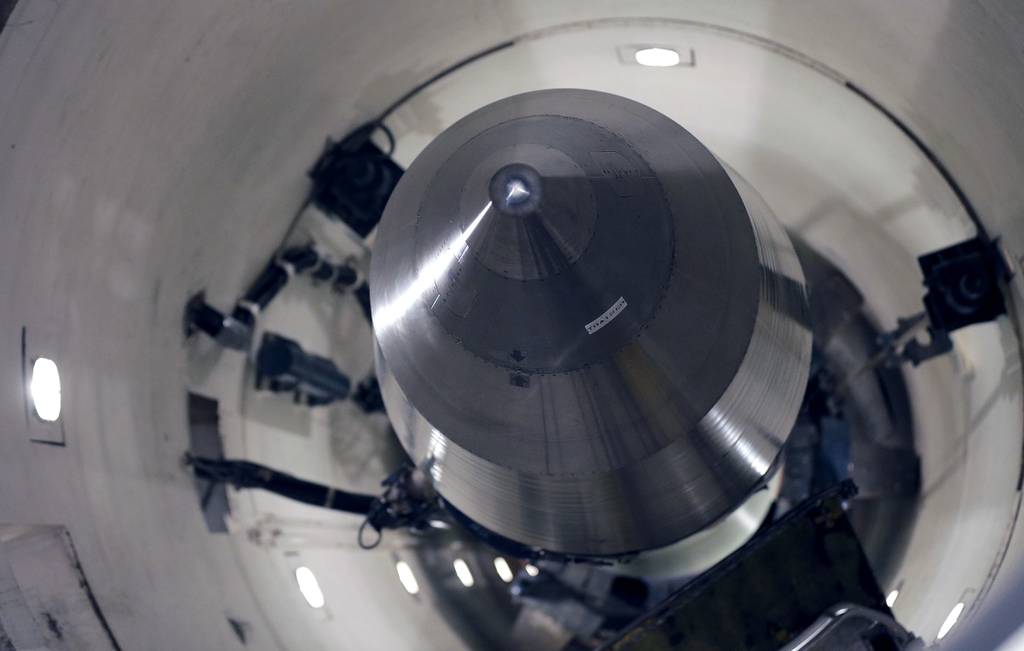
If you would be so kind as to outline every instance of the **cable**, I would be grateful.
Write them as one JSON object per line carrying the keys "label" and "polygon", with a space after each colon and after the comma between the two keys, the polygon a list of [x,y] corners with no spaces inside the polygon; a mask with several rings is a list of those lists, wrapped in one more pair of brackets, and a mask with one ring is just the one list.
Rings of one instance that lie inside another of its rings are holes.
{"label": "cable", "polygon": [[396,139],[391,129],[381,122],[376,122],[375,124],[376,128],[382,131],[385,135],[388,141],[388,149],[384,154],[384,156],[389,158],[394,154],[396,146]]}
{"label": "cable", "polygon": [[371,515],[380,511],[381,498],[372,495],[350,492],[299,478],[266,466],[243,460],[205,458],[186,453],[185,462],[192,467],[196,477],[213,482],[226,483],[238,489],[262,489],[302,503],[348,513]]}
{"label": "cable", "polygon": [[[381,542],[383,538],[383,531],[373,526],[369,519],[365,519],[361,524],[358,530],[357,537],[357,543],[362,550],[371,550],[377,547]],[[371,542],[367,542],[365,538],[365,532],[368,527],[372,527],[378,536]]]}
{"label": "cable", "polygon": [[441,79],[469,64],[496,52],[506,49],[516,44],[516,40],[508,40],[469,56],[450,65],[414,87],[396,100],[379,114],[377,118],[370,123],[375,124],[380,124],[394,112],[413,97]]}
{"label": "cable", "polygon": [[279,243],[275,249],[271,259],[275,259],[282,254],[289,240],[294,233],[305,211],[313,201],[313,196],[312,189],[310,189],[297,210],[292,217],[286,230]]}

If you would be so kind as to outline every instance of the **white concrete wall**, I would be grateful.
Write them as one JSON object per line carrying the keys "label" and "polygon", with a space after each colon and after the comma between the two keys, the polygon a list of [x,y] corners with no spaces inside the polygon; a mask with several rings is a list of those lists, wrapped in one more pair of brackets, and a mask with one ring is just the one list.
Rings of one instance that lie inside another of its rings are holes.
{"label": "white concrete wall", "polygon": [[[246,541],[206,535],[190,483],[177,462],[187,444],[185,386],[214,388],[227,405],[241,405],[243,361],[225,353],[217,363],[200,346],[183,344],[179,321],[186,298],[202,287],[221,307],[231,302],[278,242],[307,185],[303,175],[328,134],[340,135],[442,66],[501,40],[585,19],[666,18],[728,27],[789,46],[859,84],[910,124],[950,168],[988,225],[1016,255],[1024,253],[1024,131],[1024,64],[1020,41],[1024,13],[1013,1],[679,2],[546,1],[336,2],[185,0],[175,3],[21,0],[0,36],[0,365],[0,458],[0,522],[68,526],[104,611],[124,649],[238,649],[225,615],[252,623],[251,649],[364,649],[377,638],[390,648],[455,648],[458,644],[427,599],[411,600],[397,586],[390,557],[301,550],[322,576],[347,577],[327,587],[331,616],[323,619],[302,602],[291,579],[293,558]],[[976,531],[1002,531],[1011,562],[1021,556],[1021,536],[1011,536],[1016,492],[998,467],[1020,461],[1000,452],[1008,437],[1019,437],[1019,387],[1019,367],[1009,323],[995,331],[976,331],[959,338],[960,359],[945,363],[942,392],[914,396],[959,412],[919,410],[918,426],[960,424],[955,440],[935,443],[951,463],[951,500],[972,509],[952,509],[916,546],[950,535],[938,566],[925,554],[916,572],[998,567],[998,546],[971,548]],[[21,376],[20,327],[26,326],[30,352],[57,358],[65,379],[65,448],[30,443]],[[227,417],[228,449],[293,462],[292,471],[342,479],[347,472],[326,465],[333,439],[322,422],[293,439]],[[478,97],[441,86],[394,118],[404,129],[430,135]],[[925,166],[906,158],[911,194],[930,202],[913,210],[957,220],[956,207]],[[529,79],[552,84],[573,65],[523,48],[524,79],[493,78],[473,92],[493,94]],[[938,241],[896,219],[885,234],[906,252]],[[869,164],[844,166],[865,173],[856,212],[873,217],[886,195],[874,195]],[[741,157],[745,143],[724,125],[714,130],[723,156]],[[777,98],[749,68],[730,90]],[[815,178],[776,196],[796,213]],[[886,319],[912,297],[909,284],[891,286]],[[960,582],[937,575],[914,602],[923,603],[932,590],[957,591]],[[770,181],[770,165],[729,160],[756,183],[757,170]],[[796,112],[789,133],[774,134],[799,144],[803,115]],[[922,627],[937,628],[943,604],[921,614]],[[263,499],[243,515],[290,508]],[[872,122],[865,116],[842,116],[836,127]],[[893,255],[892,264],[910,274],[913,262]],[[847,267],[866,276],[876,272],[850,259]],[[827,139],[828,126],[818,120],[814,138]],[[333,526],[352,524],[309,513]],[[850,226],[843,235],[855,242],[860,231]],[[207,379],[195,375],[205,362],[211,370]],[[844,182],[821,174],[833,189]],[[974,597],[986,587],[971,579]]]}

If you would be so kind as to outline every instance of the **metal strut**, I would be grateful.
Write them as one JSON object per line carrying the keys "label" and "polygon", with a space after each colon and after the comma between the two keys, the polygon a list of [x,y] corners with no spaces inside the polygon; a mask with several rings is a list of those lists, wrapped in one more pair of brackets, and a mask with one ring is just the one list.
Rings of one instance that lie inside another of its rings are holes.
{"label": "metal strut", "polygon": [[[875,356],[839,384],[839,392],[863,373],[884,365],[894,366],[908,361],[915,366],[951,351],[954,346],[949,334],[966,326],[992,321],[1007,313],[1002,286],[1012,277],[1012,271],[1000,249],[998,240],[991,240],[979,236],[919,257],[918,262],[923,274],[923,283],[927,289],[923,299],[925,311],[898,320],[897,328],[879,337],[879,349]],[[928,340],[922,343],[917,336],[924,332],[928,332]]]}
{"label": "metal strut", "polygon": [[335,292],[342,292],[350,289],[360,281],[359,273],[351,263],[334,264],[320,254],[312,244],[288,248],[270,261],[245,293],[237,302],[230,314],[222,313],[208,304],[203,293],[198,294],[191,299],[186,307],[185,321],[187,336],[198,330],[204,332],[224,347],[242,351],[250,348],[257,318],[277,296],[293,276],[299,274],[309,274],[315,283],[329,284]]}
{"label": "metal strut", "polygon": [[[364,549],[372,549],[382,541],[383,530],[404,528],[418,533],[430,527],[430,519],[440,512],[440,502],[419,471],[409,465],[403,465],[382,482],[383,491],[379,496],[352,492],[300,478],[260,464],[242,460],[205,458],[186,453],[184,459],[186,465],[191,467],[196,477],[212,482],[229,484],[237,489],[262,489],[309,505],[366,516],[359,530],[357,542]],[[375,539],[367,542],[365,532],[368,527],[378,533]]]}

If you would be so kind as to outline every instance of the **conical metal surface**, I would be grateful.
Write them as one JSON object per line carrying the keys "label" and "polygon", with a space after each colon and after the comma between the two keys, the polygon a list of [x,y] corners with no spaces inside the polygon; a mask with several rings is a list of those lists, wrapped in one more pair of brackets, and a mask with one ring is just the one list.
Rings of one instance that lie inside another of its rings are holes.
{"label": "conical metal surface", "polygon": [[388,411],[406,449],[431,475],[441,495],[459,511],[495,533],[525,545],[572,554],[613,555],[661,546],[697,532],[735,508],[765,482],[796,416],[806,380],[810,351],[802,273],[787,237],[758,196],[682,127],[647,107],[621,97],[581,90],[550,90],[515,96],[482,108],[445,131],[412,163],[393,195],[379,227],[371,272],[373,318],[378,344],[378,370]]}

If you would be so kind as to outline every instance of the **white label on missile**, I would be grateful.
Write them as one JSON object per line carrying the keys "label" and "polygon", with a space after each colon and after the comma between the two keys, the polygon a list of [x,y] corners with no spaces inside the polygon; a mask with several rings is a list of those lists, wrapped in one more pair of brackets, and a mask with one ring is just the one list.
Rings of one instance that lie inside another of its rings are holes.
{"label": "white label on missile", "polygon": [[594,320],[586,325],[585,328],[588,334],[592,335],[607,325],[621,313],[627,306],[626,300],[620,296],[618,300],[602,314]]}

